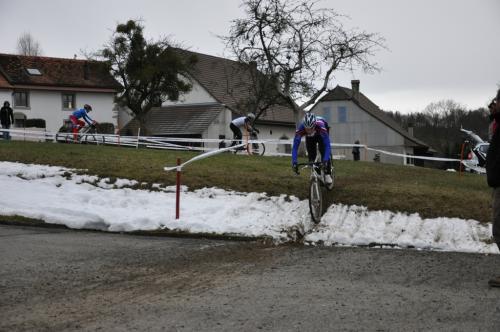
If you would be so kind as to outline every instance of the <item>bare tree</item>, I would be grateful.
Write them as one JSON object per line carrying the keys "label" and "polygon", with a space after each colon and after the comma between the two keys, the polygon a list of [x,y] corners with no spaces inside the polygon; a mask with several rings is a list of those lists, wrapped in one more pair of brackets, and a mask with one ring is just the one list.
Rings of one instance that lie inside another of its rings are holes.
{"label": "bare tree", "polygon": [[[293,108],[296,122],[299,122],[300,112],[313,104],[329,88],[335,72],[360,67],[367,73],[379,69],[377,64],[368,60],[378,48],[385,48],[384,39],[377,34],[345,29],[341,22],[341,16],[331,9],[316,8],[316,0],[243,0],[242,5],[246,13],[246,18],[233,20],[229,35],[222,37],[230,51],[242,62],[249,64],[255,62],[258,70],[271,80]],[[295,102],[301,100],[300,105]]]}
{"label": "bare tree", "polygon": [[243,114],[251,113],[255,114],[256,120],[260,118],[267,110],[276,105],[289,105],[282,95],[276,88],[276,84],[267,76],[257,70],[257,66],[255,62],[250,62],[249,64],[238,62],[234,62],[224,68],[225,74],[225,81],[223,85],[226,89],[226,95],[230,97],[237,109]]}
{"label": "bare tree", "polygon": [[[434,127],[438,127],[441,121],[446,119],[443,124],[443,126],[450,126],[452,123],[450,123],[451,118],[458,116],[461,112],[465,112],[466,107],[454,101],[454,100],[449,99],[447,100],[442,100],[435,102],[433,102],[426,106],[423,112],[431,120]],[[454,124],[459,120],[453,119],[453,124]]]}
{"label": "bare tree", "polygon": [[33,56],[38,56],[42,55],[42,51],[39,42],[35,40],[33,36],[28,32],[24,32],[18,39],[17,46],[18,53],[22,55]]}

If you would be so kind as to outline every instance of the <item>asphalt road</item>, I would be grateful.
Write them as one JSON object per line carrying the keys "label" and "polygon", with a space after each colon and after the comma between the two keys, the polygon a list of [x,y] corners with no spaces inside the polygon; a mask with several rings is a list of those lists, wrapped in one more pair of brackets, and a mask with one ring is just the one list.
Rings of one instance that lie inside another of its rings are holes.
{"label": "asphalt road", "polygon": [[500,331],[500,290],[487,287],[487,278],[500,273],[500,255],[486,255],[428,252],[409,250],[328,247],[276,246],[247,242],[141,236],[0,225],[0,331],[44,330],[57,331],[85,330],[118,331],[257,331],[335,331],[339,330],[402,331],[427,330]]}

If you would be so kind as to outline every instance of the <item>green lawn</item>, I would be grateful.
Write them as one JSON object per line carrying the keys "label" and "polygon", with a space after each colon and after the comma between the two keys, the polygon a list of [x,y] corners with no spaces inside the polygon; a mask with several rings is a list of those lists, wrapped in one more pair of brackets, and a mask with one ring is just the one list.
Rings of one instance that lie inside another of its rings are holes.
{"label": "green lawn", "polygon": [[[483,176],[448,172],[417,167],[407,167],[365,162],[335,161],[336,175],[336,187],[330,195],[329,202],[362,205],[374,210],[384,209],[419,214],[424,217],[454,217],[475,219],[482,222],[490,222],[490,191]],[[175,184],[175,173],[164,172],[162,167],[174,165],[177,157],[185,161],[198,154],[189,152],[126,148],[103,146],[6,141],[0,141],[0,160],[64,166],[73,168],[88,169],[87,173],[107,177],[118,177],[168,185]],[[245,192],[265,192],[271,195],[288,194],[307,199],[307,171],[297,177],[292,173],[289,158],[281,157],[261,157],[224,154],[192,163],[183,170],[183,183],[193,189],[211,186]]]}

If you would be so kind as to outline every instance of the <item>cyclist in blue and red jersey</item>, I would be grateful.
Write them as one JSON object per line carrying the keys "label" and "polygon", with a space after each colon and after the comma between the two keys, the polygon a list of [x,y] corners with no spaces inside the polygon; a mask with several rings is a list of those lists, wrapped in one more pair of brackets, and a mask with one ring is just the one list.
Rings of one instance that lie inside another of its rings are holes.
{"label": "cyclist in blue and red jersey", "polygon": [[[78,133],[79,129],[85,126],[85,121],[89,125],[97,124],[96,123],[96,121],[92,120],[88,114],[88,112],[92,111],[92,107],[88,104],[85,104],[83,108],[78,110],[77,110],[70,115],[70,120],[73,124],[72,129],[75,141],[76,141],[78,137]],[[82,119],[86,121],[79,120]]]}
{"label": "cyclist in blue and red jersey", "polygon": [[317,151],[316,147],[319,146],[322,161],[325,165],[325,179],[326,185],[330,187],[333,183],[333,179],[331,175],[331,150],[328,124],[326,122],[323,118],[317,117],[311,112],[307,112],[302,123],[301,123],[296,131],[293,143],[292,154],[292,167],[294,172],[298,173],[297,158],[297,152],[303,136],[306,136],[306,146],[309,162],[315,162]]}

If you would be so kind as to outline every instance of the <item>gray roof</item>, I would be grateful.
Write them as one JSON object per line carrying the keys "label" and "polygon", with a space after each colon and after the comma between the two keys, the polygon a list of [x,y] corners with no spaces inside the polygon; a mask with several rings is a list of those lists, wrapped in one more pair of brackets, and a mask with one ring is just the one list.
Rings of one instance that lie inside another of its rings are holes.
{"label": "gray roof", "polygon": [[[247,65],[236,61],[210,55],[178,49],[179,54],[184,57],[196,57],[196,63],[190,72],[191,78],[197,82],[215,99],[217,103],[203,104],[190,104],[155,108],[149,111],[146,119],[148,126],[148,134],[155,135],[202,134],[223,108],[227,108],[232,112],[234,117],[246,114],[246,111],[240,108],[241,102],[247,100],[252,92],[251,68]],[[257,124],[269,124],[295,127],[293,111],[289,106],[281,105],[274,105],[258,118]],[[137,133],[138,123],[134,118],[120,131],[124,133],[130,132]]]}
{"label": "gray roof", "polygon": [[[148,113],[146,120],[148,127],[148,134],[153,136],[166,135],[195,135],[202,134],[221,112],[225,108],[218,103],[211,103],[209,104],[202,104],[180,105],[152,108]],[[129,130],[136,133],[139,124],[137,120],[133,119],[121,130],[125,133]]]}
{"label": "gray roof", "polygon": [[363,94],[360,92],[357,99],[353,97],[354,91],[348,88],[337,85],[334,89],[320,99],[319,102],[328,101],[344,101],[346,100],[351,101],[357,105],[362,109],[389,127],[397,132],[405,138],[405,144],[411,146],[429,147],[429,145],[411,135],[394,120],[382,111],[379,107]]}
{"label": "gray roof", "polygon": [[[252,80],[250,72],[251,68],[247,65],[239,62],[223,58],[205,54],[182,50],[180,53],[186,56],[194,56],[198,59],[192,71],[190,72],[193,79],[203,86],[214,99],[226,106],[237,115],[244,115],[246,112],[238,107],[239,103],[249,98],[252,91]],[[295,126],[293,111],[289,106],[283,105],[274,105],[258,119],[265,122],[281,123],[285,125],[291,125]]]}

